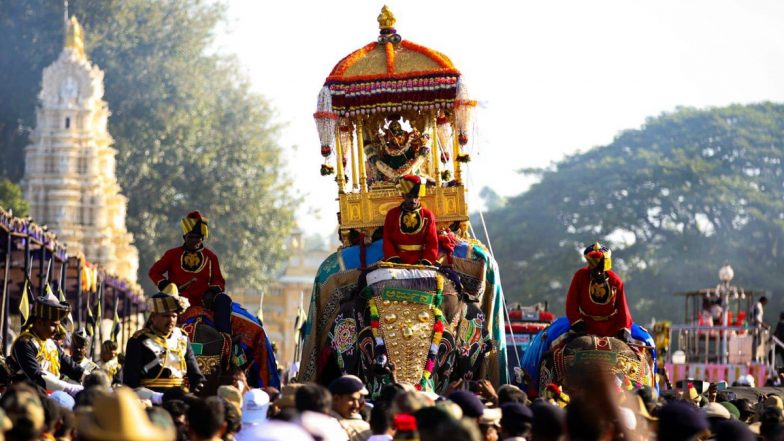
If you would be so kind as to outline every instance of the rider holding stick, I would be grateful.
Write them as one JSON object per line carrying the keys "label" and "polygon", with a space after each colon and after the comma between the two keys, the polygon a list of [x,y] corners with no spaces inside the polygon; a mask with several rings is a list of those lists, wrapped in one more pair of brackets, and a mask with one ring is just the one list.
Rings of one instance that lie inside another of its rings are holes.
{"label": "rider holding stick", "polygon": [[171,283],[176,284],[180,295],[188,299],[192,305],[202,305],[214,311],[215,327],[222,332],[231,334],[231,308],[232,302],[229,296],[224,293],[225,287],[225,281],[221,273],[218,257],[213,251],[204,247],[203,242],[209,234],[207,219],[197,211],[192,211],[181,222],[184,242],[182,246],[170,249],[157,261],[151,267],[148,274],[153,283],[162,291]]}
{"label": "rider holding stick", "polygon": [[626,299],[623,283],[620,277],[611,270],[611,251],[597,242],[585,249],[584,256],[588,265],[580,269],[574,274],[566,299],[566,312],[573,332],[579,334],[586,333],[603,337],[617,337],[627,342],[631,341],[631,333],[632,319]]}

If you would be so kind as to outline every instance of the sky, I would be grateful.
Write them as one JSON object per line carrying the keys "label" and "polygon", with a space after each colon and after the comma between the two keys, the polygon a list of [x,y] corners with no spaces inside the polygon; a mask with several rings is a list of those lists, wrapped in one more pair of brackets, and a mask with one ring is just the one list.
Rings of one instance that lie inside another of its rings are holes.
{"label": "sky", "polygon": [[[445,53],[459,69],[474,98],[478,100],[476,150],[469,165],[469,207],[479,207],[478,190],[487,185],[503,196],[519,195],[531,183],[519,174],[519,169],[548,166],[568,155],[611,143],[622,130],[641,128],[647,118],[682,107],[706,108],[741,103],[784,100],[784,1],[743,0],[573,1],[442,1],[386,0],[397,19],[396,29],[403,38]],[[319,90],[332,67],[343,57],[378,37],[377,16],[384,3],[364,0],[298,1],[229,0],[228,22],[217,33],[216,51],[237,56],[255,91],[267,98],[276,110],[276,122],[284,125],[280,135],[289,173],[303,202],[296,220],[305,232],[329,235],[336,231],[337,187],[331,177],[320,177],[320,145],[312,116]]]}

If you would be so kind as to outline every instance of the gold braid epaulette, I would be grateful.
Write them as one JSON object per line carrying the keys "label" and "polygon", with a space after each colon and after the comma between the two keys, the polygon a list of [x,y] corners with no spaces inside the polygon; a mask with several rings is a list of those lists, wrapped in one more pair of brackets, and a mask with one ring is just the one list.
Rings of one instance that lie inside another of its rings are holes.
{"label": "gold braid epaulette", "polygon": [[59,353],[56,344],[53,350],[49,350],[46,345],[47,339],[42,339],[28,329],[17,337],[17,341],[25,337],[35,342],[38,347],[36,357],[36,359],[40,365],[45,362],[49,362],[49,367],[48,371],[58,377],[60,373],[60,366]]}

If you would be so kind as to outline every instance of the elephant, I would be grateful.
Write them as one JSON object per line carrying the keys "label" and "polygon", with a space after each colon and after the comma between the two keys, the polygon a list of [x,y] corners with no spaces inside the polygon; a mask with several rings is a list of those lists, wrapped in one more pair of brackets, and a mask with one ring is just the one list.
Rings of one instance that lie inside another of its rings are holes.
{"label": "elephant", "polygon": [[204,397],[217,394],[217,390],[221,383],[221,377],[230,371],[232,345],[230,336],[216,330],[213,326],[206,324],[203,317],[200,316],[183,325],[182,328],[188,336],[200,370],[207,380],[200,393]]}
{"label": "elephant", "polygon": [[180,317],[181,326],[190,338],[199,365],[208,380],[207,389],[214,384],[215,388],[212,395],[217,391],[217,387],[221,382],[221,376],[229,374],[233,366],[244,371],[250,387],[258,388],[269,386],[279,388],[281,383],[276,359],[270,342],[260,321],[236,302],[232,304],[231,322],[232,336],[220,332],[214,328],[212,311],[202,306],[191,306]]}
{"label": "elephant", "polygon": [[[383,263],[372,267],[361,273],[350,297],[341,303],[327,332],[325,343],[320,352],[319,363],[321,367],[317,381],[326,384],[339,375],[350,373],[358,376],[365,381],[372,395],[377,394],[383,385],[393,381],[410,383],[427,390],[443,392],[451,381],[458,379],[470,380],[487,377],[486,355],[495,350],[486,318],[477,299],[464,294],[460,277],[453,269],[425,267]],[[391,292],[417,296],[436,293],[440,297],[436,307],[411,301],[396,302],[382,299]],[[431,329],[434,325],[431,317],[437,309],[443,316],[443,330],[437,342]],[[379,346],[379,341],[374,335],[371,303],[380,310],[378,333],[384,341],[383,350]],[[419,378],[428,364],[428,357],[433,358],[432,372],[426,380]],[[406,318],[416,331],[409,331],[408,339],[403,337],[407,329]],[[379,363],[379,356],[388,356],[389,364]],[[431,343],[437,344],[437,352],[431,355]],[[389,273],[387,279],[379,280],[379,273]],[[436,289],[440,277],[442,289]]]}
{"label": "elephant", "polygon": [[653,348],[644,344],[628,343],[613,337],[600,337],[593,335],[582,335],[574,336],[565,333],[562,340],[554,343],[552,347],[542,358],[539,371],[539,392],[542,396],[548,385],[554,383],[563,387],[566,392],[577,385],[569,379],[576,377],[583,378],[587,375],[611,373],[621,380],[622,386],[628,389],[633,387],[644,386],[654,387],[655,375]]}
{"label": "elephant", "polygon": [[[368,371],[367,362],[375,357],[373,345],[368,338],[370,334],[368,313],[357,299],[362,273],[382,259],[383,239],[369,243],[344,247],[327,257],[322,263],[314,280],[307,320],[302,331],[302,351],[297,381],[328,384],[329,380],[344,372],[356,374]],[[466,377],[487,378],[496,386],[507,382],[506,338],[503,317],[504,298],[497,266],[486,247],[476,240],[460,238],[448,253],[442,247],[439,260],[459,276],[464,311],[456,326],[445,329],[438,353],[438,363],[433,376],[434,388],[461,374]],[[454,319],[448,308],[449,296],[444,296],[444,314]],[[363,351],[362,357],[355,355],[359,351]]]}

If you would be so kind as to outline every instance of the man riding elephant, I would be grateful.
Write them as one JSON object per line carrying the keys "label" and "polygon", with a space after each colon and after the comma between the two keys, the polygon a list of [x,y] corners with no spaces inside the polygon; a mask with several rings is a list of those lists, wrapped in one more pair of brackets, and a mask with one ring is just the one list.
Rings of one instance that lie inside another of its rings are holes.
{"label": "man riding elephant", "polygon": [[197,306],[205,306],[213,310],[215,314],[215,327],[220,331],[231,335],[231,318],[232,302],[230,297],[224,293],[225,287],[225,281],[221,272],[217,255],[212,251],[204,246],[203,241],[208,238],[209,232],[207,218],[203,217],[198,211],[192,211],[181,222],[184,242],[182,246],[167,250],[160,259],[151,266],[148,274],[153,283],[161,290],[165,289],[170,283],[176,284],[181,295],[189,300],[190,304]]}
{"label": "man riding elephant", "polygon": [[386,215],[383,231],[383,248],[384,260],[392,262],[412,265],[417,264],[433,265],[438,257],[438,238],[434,213],[421,205],[420,198],[425,195],[425,184],[420,177],[413,175],[405,175],[400,178],[398,186],[405,200],[399,206],[390,209]]}
{"label": "man riding elephant", "polygon": [[611,270],[611,250],[601,245],[597,242],[585,249],[584,256],[588,265],[580,269],[574,274],[566,299],[566,313],[573,332],[579,334],[590,334],[602,337],[616,337],[628,343],[631,339],[632,318],[627,303],[622,280],[618,275]]}

